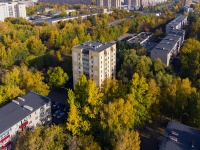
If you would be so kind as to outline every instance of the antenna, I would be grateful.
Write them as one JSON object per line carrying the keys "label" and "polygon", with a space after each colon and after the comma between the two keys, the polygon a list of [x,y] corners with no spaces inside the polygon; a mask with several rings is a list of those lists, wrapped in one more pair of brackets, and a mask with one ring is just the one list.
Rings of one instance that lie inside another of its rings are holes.
{"label": "antenna", "polygon": [[25,99],[21,97],[18,97],[19,100],[24,101],[25,101]]}
{"label": "antenna", "polygon": [[31,111],[33,111],[33,108],[27,105],[24,105],[23,107],[28,110]]}
{"label": "antenna", "polygon": [[12,102],[18,105],[19,105],[19,102],[15,100],[12,100]]}

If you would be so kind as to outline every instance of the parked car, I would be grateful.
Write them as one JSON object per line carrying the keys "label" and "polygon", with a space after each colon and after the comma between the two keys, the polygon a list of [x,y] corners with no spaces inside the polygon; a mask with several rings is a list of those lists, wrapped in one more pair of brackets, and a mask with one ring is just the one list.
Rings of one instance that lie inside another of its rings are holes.
{"label": "parked car", "polygon": [[58,105],[58,102],[54,102],[52,103],[54,108]]}
{"label": "parked car", "polygon": [[64,117],[64,114],[66,113],[62,112],[57,115],[57,119],[61,118],[63,115]]}
{"label": "parked car", "polygon": [[61,110],[58,110],[54,112],[53,117],[56,117],[58,113],[59,115],[60,111]]}

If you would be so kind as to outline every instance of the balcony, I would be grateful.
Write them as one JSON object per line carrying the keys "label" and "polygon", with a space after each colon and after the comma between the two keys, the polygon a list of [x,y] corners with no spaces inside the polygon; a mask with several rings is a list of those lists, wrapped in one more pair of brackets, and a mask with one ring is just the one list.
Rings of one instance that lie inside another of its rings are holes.
{"label": "balcony", "polygon": [[7,149],[7,147],[11,144],[10,140],[9,142],[4,145],[5,146],[0,147],[1,150],[3,150]]}
{"label": "balcony", "polygon": [[0,143],[3,142],[9,138],[10,138],[10,134],[7,135],[3,138],[0,140]]}
{"label": "balcony", "polygon": [[28,125],[28,121],[25,122],[21,125],[18,127],[21,129],[27,126]]}

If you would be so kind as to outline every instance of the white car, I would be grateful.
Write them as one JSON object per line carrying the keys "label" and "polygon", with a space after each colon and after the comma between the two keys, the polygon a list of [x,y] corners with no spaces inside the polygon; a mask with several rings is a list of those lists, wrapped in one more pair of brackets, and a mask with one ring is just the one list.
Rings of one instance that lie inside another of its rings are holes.
{"label": "white car", "polygon": [[58,110],[54,112],[53,117],[56,117],[59,112],[60,114],[60,110]]}
{"label": "white car", "polygon": [[63,115],[64,117],[64,114],[66,113],[62,112],[61,113],[57,115],[57,119],[61,118]]}

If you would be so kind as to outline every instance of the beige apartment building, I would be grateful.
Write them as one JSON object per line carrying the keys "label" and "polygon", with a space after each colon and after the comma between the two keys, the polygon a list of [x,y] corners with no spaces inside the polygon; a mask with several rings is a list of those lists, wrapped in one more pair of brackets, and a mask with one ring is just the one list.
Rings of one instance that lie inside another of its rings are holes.
{"label": "beige apartment building", "polygon": [[101,86],[101,85],[106,78],[115,78],[116,74],[116,44],[104,42],[96,41],[89,41],[73,47],[72,50],[72,55],[73,75],[73,84],[76,85],[79,75],[84,74],[87,78],[92,80],[95,81],[97,86]]}

